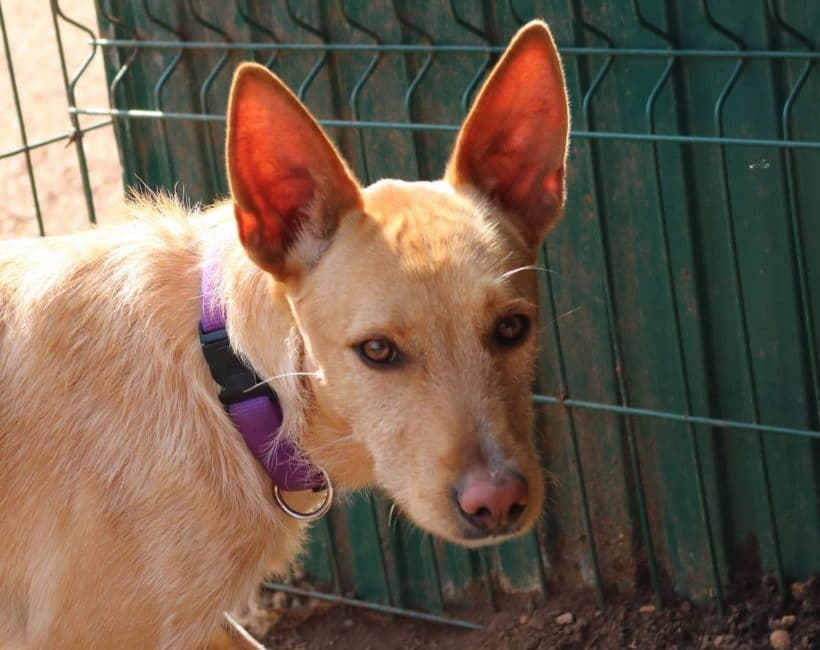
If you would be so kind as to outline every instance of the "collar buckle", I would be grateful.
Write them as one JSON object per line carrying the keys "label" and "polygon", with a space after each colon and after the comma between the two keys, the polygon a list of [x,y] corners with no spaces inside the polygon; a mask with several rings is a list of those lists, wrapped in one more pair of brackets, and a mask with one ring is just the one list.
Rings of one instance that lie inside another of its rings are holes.
{"label": "collar buckle", "polygon": [[235,354],[231,348],[226,329],[222,327],[208,332],[204,331],[200,322],[199,331],[199,337],[202,351],[214,381],[218,384],[220,389],[219,396],[220,401],[226,408],[234,404],[254,397],[265,396],[269,397],[272,401],[276,401],[275,395],[271,388]]}

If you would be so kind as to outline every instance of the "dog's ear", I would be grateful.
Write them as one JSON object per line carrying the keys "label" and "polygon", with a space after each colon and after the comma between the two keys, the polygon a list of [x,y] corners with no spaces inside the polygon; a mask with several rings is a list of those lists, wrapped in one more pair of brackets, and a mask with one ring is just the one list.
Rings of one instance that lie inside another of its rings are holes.
{"label": "dog's ear", "polygon": [[284,280],[299,274],[315,263],[345,214],[362,208],[360,189],[349,169],[325,134],[303,105],[280,80],[265,68],[256,64],[243,64],[236,72],[231,90],[228,111],[227,151],[226,156],[230,186],[240,239],[250,258],[263,269]]}
{"label": "dog's ear", "polygon": [[533,21],[519,31],[485,83],[462,127],[444,178],[457,189],[466,187],[478,191],[501,207],[530,247],[537,247],[562,214],[565,192],[564,173],[569,131],[569,111],[561,63],[549,29],[543,22]]}

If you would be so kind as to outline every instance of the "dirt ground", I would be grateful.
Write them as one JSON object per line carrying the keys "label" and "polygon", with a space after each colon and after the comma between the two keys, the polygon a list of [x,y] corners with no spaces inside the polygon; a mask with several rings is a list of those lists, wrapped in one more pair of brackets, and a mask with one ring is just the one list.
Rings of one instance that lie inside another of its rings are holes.
{"label": "dirt ground", "polygon": [[[2,8],[29,143],[72,131],[49,3],[45,1],[2,0]],[[32,151],[31,155],[46,233],[56,234],[74,231],[89,225],[75,146],[62,141]],[[37,234],[34,205],[23,154],[0,159],[0,239]],[[115,210],[122,194],[119,160],[111,126],[85,134],[84,143],[95,204],[100,222]],[[14,105],[8,66],[4,52],[0,57],[0,148],[0,154],[20,147],[22,142]],[[108,107],[107,92],[101,56],[99,50],[75,89],[79,106]],[[75,71],[90,51],[88,35],[62,21],[61,30],[69,73]],[[60,0],[59,4],[65,15],[96,30],[93,0]],[[80,122],[83,128],[106,119],[98,117],[87,117]]]}
{"label": "dirt ground", "polygon": [[493,650],[600,649],[697,649],[716,648],[739,649],[775,648],[820,649],[820,580],[792,584],[786,597],[780,596],[774,579],[770,576],[748,585],[731,600],[722,619],[713,610],[696,607],[685,601],[669,601],[657,609],[648,598],[638,596],[624,597],[609,603],[604,611],[596,611],[592,594],[554,592],[545,599],[540,596],[507,597],[497,612],[451,612],[485,627],[480,631],[470,631],[433,623],[424,623],[326,603],[289,601],[280,594],[267,594],[264,598],[270,607],[265,623],[274,622],[267,633],[261,635],[267,647],[288,650],[323,648],[366,650],[449,649]]}

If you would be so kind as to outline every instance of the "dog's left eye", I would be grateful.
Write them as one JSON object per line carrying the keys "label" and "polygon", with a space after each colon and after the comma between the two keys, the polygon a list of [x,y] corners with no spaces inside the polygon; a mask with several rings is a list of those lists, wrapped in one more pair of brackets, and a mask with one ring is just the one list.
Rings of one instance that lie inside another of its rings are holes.
{"label": "dog's left eye", "polygon": [[509,347],[516,345],[523,341],[528,333],[530,328],[530,319],[526,316],[518,314],[504,317],[500,319],[496,322],[495,333],[495,339],[498,344]]}
{"label": "dog's left eye", "polygon": [[356,347],[358,354],[364,362],[371,366],[378,367],[394,365],[399,359],[398,351],[396,345],[390,340],[383,338],[374,338],[363,342]]}

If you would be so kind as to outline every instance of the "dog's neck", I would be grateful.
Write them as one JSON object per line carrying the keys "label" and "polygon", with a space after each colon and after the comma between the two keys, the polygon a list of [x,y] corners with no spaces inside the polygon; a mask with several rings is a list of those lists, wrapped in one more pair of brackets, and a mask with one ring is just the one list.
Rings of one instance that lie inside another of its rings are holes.
{"label": "dog's neck", "polygon": [[305,425],[305,414],[307,410],[308,392],[302,378],[302,346],[286,299],[273,279],[250,262],[237,241],[229,206],[220,206],[204,217],[212,220],[207,227],[221,230],[219,237],[211,237],[201,252],[203,277],[209,277],[208,288],[203,290],[203,298],[213,310],[223,313],[232,348],[244,362],[272,387],[278,399],[283,415],[282,425],[277,435],[278,440],[291,442],[299,449]]}
{"label": "dog's neck", "polygon": [[[217,300],[226,308],[227,326],[233,347],[263,379],[267,380],[279,398],[284,417],[281,432],[299,445],[318,466],[327,471],[335,486],[352,489],[367,485],[373,474],[369,454],[361,442],[354,439],[342,414],[333,412],[327,405],[317,405],[311,388],[313,368],[308,367],[302,339],[291,310],[284,286],[254,264],[248,257],[238,240],[232,207],[228,202],[214,208],[204,215],[208,227],[217,229],[220,234],[203,239],[202,259],[212,258],[218,266]],[[357,463],[344,462],[356,457]]]}

